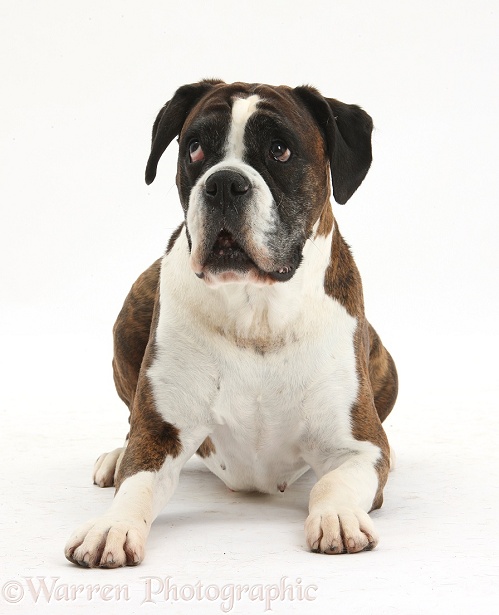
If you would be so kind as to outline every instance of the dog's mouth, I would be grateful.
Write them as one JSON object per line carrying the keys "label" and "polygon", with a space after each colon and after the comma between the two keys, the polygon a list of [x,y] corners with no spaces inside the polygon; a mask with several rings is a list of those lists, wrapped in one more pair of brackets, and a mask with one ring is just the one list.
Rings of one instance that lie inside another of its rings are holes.
{"label": "dog's mouth", "polygon": [[[200,278],[206,278],[205,272],[215,276],[232,273],[238,276],[244,276],[252,272],[254,278],[263,283],[270,283],[278,281],[288,281],[294,274],[298,264],[288,264],[284,265],[277,270],[269,272],[261,269],[249,255],[231,231],[224,227],[218,234],[211,249],[207,254],[203,267],[203,271],[195,274]],[[227,280],[234,279],[230,275]]]}
{"label": "dog's mouth", "polygon": [[236,258],[245,257],[250,260],[246,253],[234,237],[228,230],[222,229],[218,235],[211,251],[210,256],[232,259]]}
{"label": "dog's mouth", "polygon": [[213,245],[207,256],[204,267],[208,267],[214,272],[233,270],[239,271],[252,266],[257,267],[231,232],[223,228],[217,236]]}

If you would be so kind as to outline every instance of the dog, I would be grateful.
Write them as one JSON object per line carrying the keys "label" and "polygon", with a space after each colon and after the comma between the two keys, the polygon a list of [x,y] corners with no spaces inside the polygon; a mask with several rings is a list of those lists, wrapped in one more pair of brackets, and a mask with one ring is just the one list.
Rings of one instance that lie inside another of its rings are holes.
{"label": "dog", "polygon": [[171,237],[165,255],[140,276],[133,285],[114,326],[114,378],[118,394],[130,409],[130,428],[125,447],[100,456],[94,468],[94,482],[102,487],[114,485],[117,491],[109,511],[78,528],[65,546],[65,556],[81,566],[112,568],[141,563],[151,525],[174,492],[183,466],[194,453],[232,490],[281,493],[311,467],[318,479],[311,491],[305,533],[308,549],[325,554],[356,553],[374,548],[379,541],[368,512],[381,506],[390,463],[390,448],[382,426],[397,398],[398,380],[394,361],[365,317],[361,278],[331,210],[331,189],[335,202],[345,204],[364,179],[372,162],[372,119],[362,108],[325,97],[310,86],[290,87],[205,80],[180,87],[155,118],[145,178],[148,185],[156,176],[158,162],[168,145],[178,136],[179,151],[176,181],[185,220]]}

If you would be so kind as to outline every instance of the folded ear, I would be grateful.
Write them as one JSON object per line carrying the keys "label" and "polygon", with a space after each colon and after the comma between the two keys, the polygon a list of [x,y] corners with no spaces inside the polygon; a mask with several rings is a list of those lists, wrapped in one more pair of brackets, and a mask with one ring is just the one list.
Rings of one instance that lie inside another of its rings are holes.
{"label": "folded ear", "polygon": [[330,160],[334,199],[341,204],[345,204],[362,182],[368,171],[372,160],[371,136],[373,125],[371,117],[358,106],[346,104],[334,99],[326,99],[314,88],[306,86],[294,88],[294,93],[304,102],[319,126],[325,139]]}
{"label": "folded ear", "polygon": [[202,82],[182,86],[175,93],[172,99],[166,103],[160,111],[154,123],[152,133],[152,142],[150,155],[147,163],[145,175],[145,180],[148,185],[154,181],[156,175],[158,162],[167,147],[176,136],[180,134],[183,125],[189,113],[194,106],[202,97],[206,93],[217,84],[223,82],[219,80],[203,80]]}

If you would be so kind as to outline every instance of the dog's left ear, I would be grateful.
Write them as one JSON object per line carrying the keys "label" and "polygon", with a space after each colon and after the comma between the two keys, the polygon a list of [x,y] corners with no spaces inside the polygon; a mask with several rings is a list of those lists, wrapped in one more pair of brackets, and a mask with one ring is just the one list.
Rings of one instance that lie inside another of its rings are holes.
{"label": "dog's left ear", "polygon": [[293,92],[304,102],[319,126],[325,139],[330,160],[334,199],[341,204],[346,203],[365,178],[372,161],[371,135],[373,127],[372,118],[358,106],[346,104],[334,99],[326,99],[314,88],[307,86],[294,88]]}
{"label": "dog's left ear", "polygon": [[180,134],[183,125],[189,113],[196,103],[210,90],[216,85],[223,82],[219,80],[209,79],[197,83],[185,85],[179,88],[175,93],[172,99],[166,103],[160,111],[154,123],[152,133],[152,142],[150,155],[147,163],[145,175],[145,180],[148,185],[154,181],[156,175],[158,163],[162,155],[168,146],[175,137]]}

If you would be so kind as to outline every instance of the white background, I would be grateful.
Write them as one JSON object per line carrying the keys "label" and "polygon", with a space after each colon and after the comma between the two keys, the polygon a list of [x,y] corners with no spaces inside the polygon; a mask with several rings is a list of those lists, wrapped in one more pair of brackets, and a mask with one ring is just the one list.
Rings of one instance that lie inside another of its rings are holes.
{"label": "white background", "polygon": [[[275,584],[283,577],[317,587],[314,601],[284,600],[273,603],[273,612],[400,613],[492,613],[498,598],[498,401],[498,248],[499,8],[495,0],[343,1],[124,1],[88,2],[3,0],[0,5],[1,124],[0,176],[1,428],[3,468],[1,475],[0,583],[23,582],[24,597],[12,606],[0,595],[0,612],[41,613],[68,607],[64,600],[35,602],[26,585],[25,576],[59,577],[62,584],[128,583],[130,601],[81,598],[69,606],[79,612],[153,612],[156,607],[143,604],[145,576],[172,577],[177,584]],[[302,529],[312,477],[308,475],[281,497],[233,494],[195,462],[186,469],[178,493],[152,530],[146,562],[139,568],[119,571],[81,570],[64,561],[63,544],[76,525],[105,509],[113,493],[90,485],[91,466],[98,454],[119,445],[127,429],[127,411],[114,392],[111,371],[111,326],[131,283],[162,251],[182,216],[174,183],[176,143],[163,156],[156,181],[148,188],[143,180],[154,116],[178,86],[206,77],[290,85],[313,84],[328,96],[363,106],[374,118],[373,166],[362,186],[347,205],[333,208],[343,234],[350,244],[363,277],[367,314],[397,362],[402,391],[385,428],[398,455],[398,468],[390,477],[383,508],[374,515],[382,539],[376,552],[331,558],[306,552]],[[220,613],[221,601],[177,600],[172,612]],[[245,599],[230,612],[264,613],[265,604]]]}

